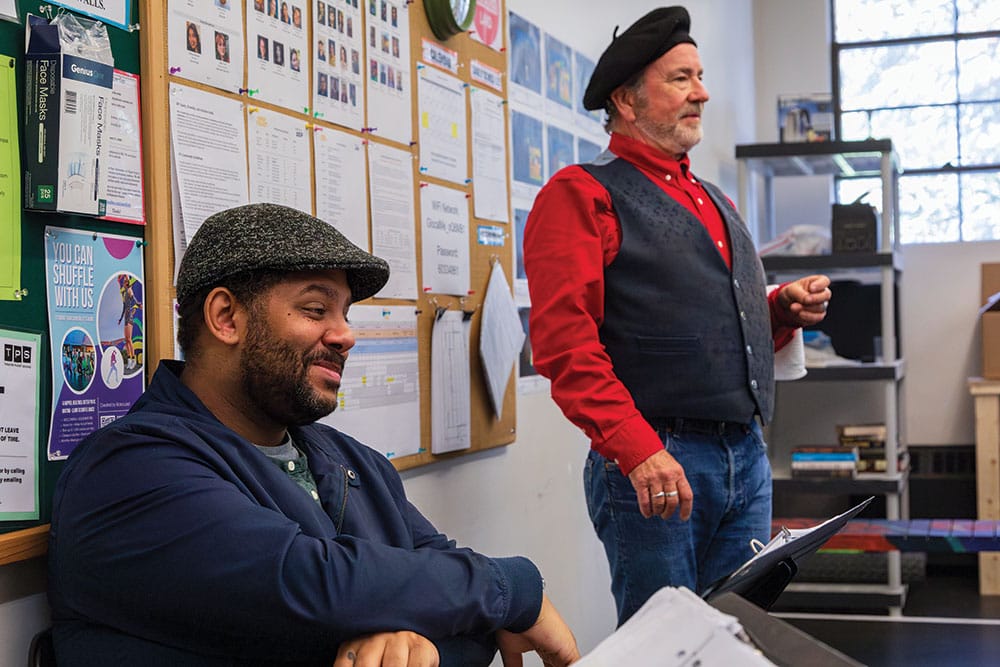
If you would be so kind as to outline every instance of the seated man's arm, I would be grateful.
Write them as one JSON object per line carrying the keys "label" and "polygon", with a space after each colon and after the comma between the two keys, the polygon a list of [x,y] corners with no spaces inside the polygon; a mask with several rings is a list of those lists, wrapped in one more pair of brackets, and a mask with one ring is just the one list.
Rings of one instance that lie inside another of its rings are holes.
{"label": "seated man's arm", "polygon": [[504,667],[520,667],[522,663],[522,654],[533,651],[537,653],[546,667],[561,667],[571,664],[580,658],[575,638],[547,596],[543,596],[542,608],[535,624],[526,631],[518,633],[502,630],[496,634]]}
{"label": "seated man's arm", "polygon": [[[59,484],[50,541],[50,599],[56,617],[112,627],[124,633],[196,653],[238,656],[257,659],[309,659],[335,655],[340,643],[375,632],[408,630],[435,641],[462,635],[487,635],[502,627],[526,630],[536,620],[541,603],[541,578],[533,564],[522,558],[491,559],[467,549],[441,548],[449,541],[427,524],[418,531],[424,547],[406,548],[352,535],[340,535],[325,514],[328,537],[305,534],[301,525],[268,503],[269,486],[253,485],[253,475],[233,475],[238,466],[254,464],[235,455],[227,462],[225,446],[208,453],[178,441],[175,432],[131,426],[100,435],[86,445],[92,451],[69,464]],[[257,475],[285,474],[264,460]],[[315,502],[303,493],[304,508]]]}

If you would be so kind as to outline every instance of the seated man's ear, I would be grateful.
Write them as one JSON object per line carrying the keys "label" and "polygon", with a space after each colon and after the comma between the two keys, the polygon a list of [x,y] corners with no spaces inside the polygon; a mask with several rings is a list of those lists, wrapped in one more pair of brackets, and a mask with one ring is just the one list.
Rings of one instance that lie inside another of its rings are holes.
{"label": "seated man's ear", "polygon": [[235,296],[228,288],[219,286],[211,290],[205,299],[203,307],[203,314],[207,331],[211,337],[226,345],[236,345],[246,333],[248,324],[248,312],[246,307],[239,303]]}

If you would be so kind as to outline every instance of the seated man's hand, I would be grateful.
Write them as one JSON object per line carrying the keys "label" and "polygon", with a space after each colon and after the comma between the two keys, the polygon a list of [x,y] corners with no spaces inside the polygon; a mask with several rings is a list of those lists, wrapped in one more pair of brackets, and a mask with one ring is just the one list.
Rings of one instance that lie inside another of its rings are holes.
{"label": "seated man's hand", "polygon": [[496,637],[504,667],[521,667],[523,663],[522,654],[534,650],[539,656],[546,667],[563,667],[577,661],[580,657],[574,636],[548,598],[544,594],[538,619],[532,627],[521,633],[514,633],[504,630],[497,631]]}
{"label": "seated man's hand", "polygon": [[420,635],[409,631],[379,633],[361,637],[342,643],[332,667],[439,667],[439,657],[437,649],[431,641]]}

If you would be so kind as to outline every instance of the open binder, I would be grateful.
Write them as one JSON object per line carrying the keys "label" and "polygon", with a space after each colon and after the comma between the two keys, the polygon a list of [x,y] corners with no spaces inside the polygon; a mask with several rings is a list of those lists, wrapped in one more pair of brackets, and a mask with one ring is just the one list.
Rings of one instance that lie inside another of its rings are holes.
{"label": "open binder", "polygon": [[708,602],[726,592],[733,592],[764,609],[769,609],[798,571],[797,562],[813,553],[866,507],[870,504],[874,497],[870,497],[847,511],[811,528],[789,530],[783,527],[769,542],[757,551],[753,557],[731,574],[710,585],[701,595]]}

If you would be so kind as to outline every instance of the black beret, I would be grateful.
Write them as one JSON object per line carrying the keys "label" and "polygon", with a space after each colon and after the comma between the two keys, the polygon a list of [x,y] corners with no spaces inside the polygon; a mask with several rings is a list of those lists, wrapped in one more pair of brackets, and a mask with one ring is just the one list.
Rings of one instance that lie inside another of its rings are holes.
{"label": "black beret", "polygon": [[259,203],[224,210],[207,218],[190,241],[179,266],[176,289],[178,302],[182,303],[203,288],[220,284],[226,278],[245,271],[300,271],[341,269],[346,272],[353,302],[363,300],[377,293],[388,282],[389,268],[385,261],[368,253],[352,243],[331,225],[296,209],[275,204]]}
{"label": "black beret", "polygon": [[592,74],[583,98],[584,108],[590,110],[603,109],[612,92],[649,64],[680,43],[697,44],[689,35],[690,17],[686,9],[680,6],[656,8],[636,21],[622,35],[617,35],[617,26],[611,43],[602,54]]}

